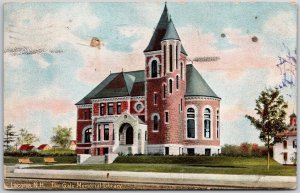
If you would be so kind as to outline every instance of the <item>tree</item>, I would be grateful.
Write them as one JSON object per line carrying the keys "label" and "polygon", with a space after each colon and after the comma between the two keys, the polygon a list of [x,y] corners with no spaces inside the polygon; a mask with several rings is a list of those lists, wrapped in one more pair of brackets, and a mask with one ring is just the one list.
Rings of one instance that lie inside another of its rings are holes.
{"label": "tree", "polygon": [[59,125],[55,128],[53,128],[54,134],[51,138],[51,142],[57,144],[55,145],[60,145],[62,147],[66,149],[69,145],[71,141],[71,133],[72,129],[70,128],[63,127]]}
{"label": "tree", "polygon": [[270,166],[270,146],[272,146],[276,143],[282,141],[282,138],[277,137],[276,134],[283,131],[287,129],[287,124],[285,123],[286,111],[288,106],[283,97],[277,88],[275,89],[269,88],[261,92],[260,95],[256,101],[256,105],[255,109],[258,118],[253,117],[249,115],[244,116],[250,120],[251,124],[255,126],[260,132],[260,137],[259,135],[260,140],[264,142],[267,147],[267,157],[268,155],[267,164],[268,170]]}
{"label": "tree", "polygon": [[11,124],[10,124],[5,127],[4,136],[4,149],[6,150],[10,150],[12,147],[11,143],[12,143],[17,139],[15,139],[17,135],[16,136],[16,132],[13,131],[14,126]]}
{"label": "tree", "polygon": [[27,129],[23,128],[19,130],[19,134],[17,140],[17,145],[26,144],[31,144],[40,140],[38,138],[35,134],[30,133]]}

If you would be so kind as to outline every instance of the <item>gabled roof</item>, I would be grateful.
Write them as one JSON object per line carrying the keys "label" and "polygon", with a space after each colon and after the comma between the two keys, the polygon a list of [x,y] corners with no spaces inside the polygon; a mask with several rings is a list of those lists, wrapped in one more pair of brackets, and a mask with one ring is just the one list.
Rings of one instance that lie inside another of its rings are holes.
{"label": "gabled roof", "polygon": [[111,74],[105,79],[97,86],[87,95],[77,103],[75,104],[78,105],[87,104],[91,104],[91,99],[106,98],[114,97],[131,96],[144,96],[144,87],[145,87],[144,83],[145,79],[143,70],[139,70],[141,71],[120,72]]}
{"label": "gabled roof", "polygon": [[219,98],[206,82],[197,70],[192,64],[190,64],[186,66],[186,92],[185,96],[205,96],[210,97]]}
{"label": "gabled roof", "polygon": [[29,144],[22,144],[19,148],[20,151],[29,151],[34,149],[34,146]]}
{"label": "gabled roof", "polygon": [[44,149],[46,147],[50,145],[47,144],[42,144],[37,148],[40,150]]}
{"label": "gabled roof", "polygon": [[[162,14],[156,28],[148,45],[144,52],[147,52],[161,50],[161,41],[166,40],[168,39],[164,39],[164,38],[175,37],[177,33],[178,38],[176,39],[180,40],[176,30],[172,21],[170,18],[167,7],[166,3]],[[188,55],[182,45],[181,48],[181,53]],[[168,28],[170,28],[168,33],[166,37],[165,37],[166,33],[168,30]],[[176,33],[176,34],[174,33],[175,31]],[[170,22],[170,27],[169,25]]]}

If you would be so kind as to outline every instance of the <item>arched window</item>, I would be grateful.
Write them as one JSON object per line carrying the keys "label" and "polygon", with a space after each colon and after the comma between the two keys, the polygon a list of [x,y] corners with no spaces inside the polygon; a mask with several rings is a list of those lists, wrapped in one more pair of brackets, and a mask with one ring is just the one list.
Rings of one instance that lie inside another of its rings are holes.
{"label": "arched window", "polygon": [[84,139],[84,143],[91,143],[91,133],[92,129],[90,128],[86,129],[84,132],[84,137],[83,135]]}
{"label": "arched window", "polygon": [[158,116],[156,115],[154,115],[153,120],[153,130],[156,131],[158,130]]}
{"label": "arched window", "polygon": [[220,128],[219,121],[220,121],[219,118],[220,118],[219,114],[219,110],[217,110],[217,124],[216,122],[217,126],[217,138],[219,138],[220,133],[219,126]]}
{"label": "arched window", "polygon": [[173,60],[172,62],[173,58],[173,56],[172,52],[173,54],[172,45],[169,45],[169,71],[172,72],[173,72],[173,62],[172,64]]}
{"label": "arched window", "polygon": [[287,149],[287,141],[285,139],[283,142],[283,148],[286,149]]}
{"label": "arched window", "polygon": [[181,76],[182,81],[183,79],[183,63],[181,62],[180,66],[181,70],[180,68]]}
{"label": "arched window", "polygon": [[206,108],[204,111],[204,137],[206,138],[210,138],[211,136],[211,112],[209,108]]}
{"label": "arched window", "polygon": [[176,79],[176,89],[179,89],[179,76],[177,74]]}
{"label": "arched window", "polygon": [[158,65],[156,60],[153,60],[151,64],[151,76],[152,78],[156,78],[158,75]]}
{"label": "arched window", "polygon": [[187,138],[195,138],[195,109],[193,108],[188,108],[187,111]]}
{"label": "arched window", "polygon": [[172,79],[169,79],[169,93],[172,94]]}

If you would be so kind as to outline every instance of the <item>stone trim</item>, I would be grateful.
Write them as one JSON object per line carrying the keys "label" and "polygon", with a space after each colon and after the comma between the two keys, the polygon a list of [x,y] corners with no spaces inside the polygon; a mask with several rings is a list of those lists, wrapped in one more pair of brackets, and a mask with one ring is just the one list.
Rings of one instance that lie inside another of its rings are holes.
{"label": "stone trim", "polygon": [[219,101],[222,99],[212,97],[202,96],[186,96],[184,97],[186,101],[193,101],[198,100],[196,101],[201,100],[203,101],[208,100],[215,100]]}
{"label": "stone trim", "polygon": [[78,109],[88,108],[92,108],[92,104],[85,104],[81,105],[76,105]]}
{"label": "stone trim", "polygon": [[126,97],[113,97],[107,98],[95,99],[91,99],[92,102],[108,102],[106,101],[113,102],[126,101],[130,99],[132,97],[128,96],[124,96]]}

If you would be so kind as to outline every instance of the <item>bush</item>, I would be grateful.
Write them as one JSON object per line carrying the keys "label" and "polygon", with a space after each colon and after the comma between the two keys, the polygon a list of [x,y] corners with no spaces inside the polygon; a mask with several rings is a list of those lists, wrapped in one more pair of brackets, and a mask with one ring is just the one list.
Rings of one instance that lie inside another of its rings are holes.
{"label": "bush", "polygon": [[[253,157],[260,157],[267,156],[267,148],[264,146],[258,146],[258,144],[243,143],[238,146],[239,145],[231,145],[225,144],[222,148],[222,155],[227,156],[232,156]],[[272,158],[273,155],[272,146],[270,149],[270,154]]]}
{"label": "bush", "polygon": [[39,152],[35,151],[23,152],[19,151],[11,152],[6,151],[5,153],[4,151],[4,156],[21,157],[45,157],[49,156],[53,157],[58,156],[76,156],[76,154],[74,151],[73,153],[67,152],[55,152],[57,153],[51,152]]}

